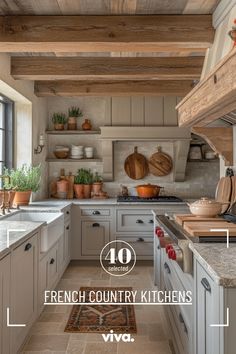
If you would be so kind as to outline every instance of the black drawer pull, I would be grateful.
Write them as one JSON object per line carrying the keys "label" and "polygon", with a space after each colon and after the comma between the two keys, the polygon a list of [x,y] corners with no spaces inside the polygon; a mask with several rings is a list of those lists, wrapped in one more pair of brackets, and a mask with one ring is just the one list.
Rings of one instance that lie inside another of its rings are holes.
{"label": "black drawer pull", "polygon": [[172,273],[171,272],[169,265],[165,262],[164,265],[164,267],[168,274]]}
{"label": "black drawer pull", "polygon": [[136,222],[138,224],[143,224],[144,223],[143,220],[139,219],[137,219]]}
{"label": "black drawer pull", "polygon": [[71,228],[68,226],[67,225],[66,230],[69,230]]}
{"label": "black drawer pull", "polygon": [[202,284],[206,291],[211,292],[211,288],[210,284],[206,278],[202,278],[201,283]]}
{"label": "black drawer pull", "polygon": [[188,334],[188,330],[183,317],[181,313],[179,313],[179,319],[180,323],[182,323],[184,327],[184,331],[187,335]]}
{"label": "black drawer pull", "polygon": [[54,264],[55,260],[53,257],[50,261],[50,264]]}
{"label": "black drawer pull", "polygon": [[151,218],[149,221],[149,224],[153,224],[154,222]]}
{"label": "black drawer pull", "polygon": [[71,213],[68,211],[65,213],[68,215]]}
{"label": "black drawer pull", "polygon": [[140,238],[137,239],[138,242],[144,242],[144,239],[140,237]]}
{"label": "black drawer pull", "polygon": [[92,214],[95,215],[100,215],[101,214],[100,211],[96,210],[95,211],[94,210]]}
{"label": "black drawer pull", "polygon": [[100,227],[100,224],[98,223],[94,223],[93,222],[92,227]]}
{"label": "black drawer pull", "polygon": [[31,243],[27,243],[25,247],[25,251],[28,251],[32,246],[32,244]]}

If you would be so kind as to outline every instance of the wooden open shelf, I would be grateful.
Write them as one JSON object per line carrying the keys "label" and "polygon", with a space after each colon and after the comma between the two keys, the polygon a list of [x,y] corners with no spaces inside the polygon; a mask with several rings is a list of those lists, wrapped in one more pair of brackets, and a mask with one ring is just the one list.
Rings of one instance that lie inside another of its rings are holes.
{"label": "wooden open shelf", "polygon": [[97,135],[101,134],[101,131],[99,130],[90,130],[86,131],[82,130],[50,130],[46,130],[46,134],[51,135],[93,135],[97,134]]}
{"label": "wooden open shelf", "polygon": [[85,159],[70,159],[72,158],[61,159],[48,157],[47,159],[46,157],[46,161],[49,162],[83,162],[81,163],[87,162],[85,163],[94,162],[102,162],[102,159],[101,158]]}

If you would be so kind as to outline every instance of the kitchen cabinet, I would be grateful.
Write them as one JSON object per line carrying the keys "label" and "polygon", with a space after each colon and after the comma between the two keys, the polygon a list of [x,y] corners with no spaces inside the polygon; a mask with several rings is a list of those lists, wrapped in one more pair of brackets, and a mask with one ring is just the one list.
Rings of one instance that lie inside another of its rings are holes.
{"label": "kitchen cabinet", "polygon": [[12,251],[11,259],[11,274],[10,317],[10,322],[14,324],[25,324],[25,327],[15,327],[11,328],[11,353],[17,353],[25,338],[29,330],[37,316],[37,286],[38,264],[38,234],[36,234]]}
{"label": "kitchen cabinet", "polygon": [[85,206],[73,205],[72,209],[71,236],[71,259],[83,259],[87,260],[92,259],[99,259],[101,251],[105,244],[113,240],[114,220],[115,215],[114,211],[114,207],[108,206],[102,206],[94,204],[90,206]]}
{"label": "kitchen cabinet", "polygon": [[8,326],[7,328],[7,306],[9,309],[10,305],[10,255],[7,256],[0,260],[0,354],[9,354],[10,352],[10,330]]}
{"label": "kitchen cabinet", "polygon": [[119,209],[121,210],[117,210],[117,226],[116,231],[119,232],[133,232],[137,233],[142,232],[152,232],[153,228],[153,217],[150,210],[144,209]]}
{"label": "kitchen cabinet", "polygon": [[195,354],[220,354],[225,353],[221,350],[222,342],[221,344],[222,339],[221,328],[223,327],[212,327],[211,324],[217,324],[224,323],[224,319],[222,318],[221,307],[221,302],[223,299],[223,288],[221,289],[212,279],[208,274],[204,268],[197,262],[195,262],[195,284],[196,304],[195,302],[196,327],[195,331],[196,335],[196,341]]}
{"label": "kitchen cabinet", "polygon": [[82,235],[81,239],[82,245],[82,255],[85,256],[99,256],[102,249],[109,241],[110,227],[110,222],[108,221],[102,221],[98,220],[100,221],[82,221],[81,226]]}

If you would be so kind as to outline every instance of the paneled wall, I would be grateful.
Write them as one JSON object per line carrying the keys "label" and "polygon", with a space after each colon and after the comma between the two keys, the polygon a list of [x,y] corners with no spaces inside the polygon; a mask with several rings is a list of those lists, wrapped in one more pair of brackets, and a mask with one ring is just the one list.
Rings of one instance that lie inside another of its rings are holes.
{"label": "paneled wall", "polygon": [[153,96],[147,96],[143,97],[111,97],[107,98],[106,107],[105,125],[120,126],[177,126],[178,124],[177,113],[175,109],[176,105],[181,99],[180,97],[170,96],[163,97]]}

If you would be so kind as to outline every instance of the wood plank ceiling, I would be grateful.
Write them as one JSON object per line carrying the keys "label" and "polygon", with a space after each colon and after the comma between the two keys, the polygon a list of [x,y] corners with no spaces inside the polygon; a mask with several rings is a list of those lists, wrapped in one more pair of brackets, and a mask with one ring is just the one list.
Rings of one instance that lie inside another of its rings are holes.
{"label": "wood plank ceiling", "polygon": [[213,43],[214,33],[211,23],[211,15],[220,0],[62,0],[0,0],[0,52],[8,52],[12,57],[12,76],[16,79],[35,80],[35,93],[39,96],[59,95],[64,96],[89,95],[133,95],[147,94],[162,95],[185,95],[192,87],[193,80],[199,79],[206,49]]}

